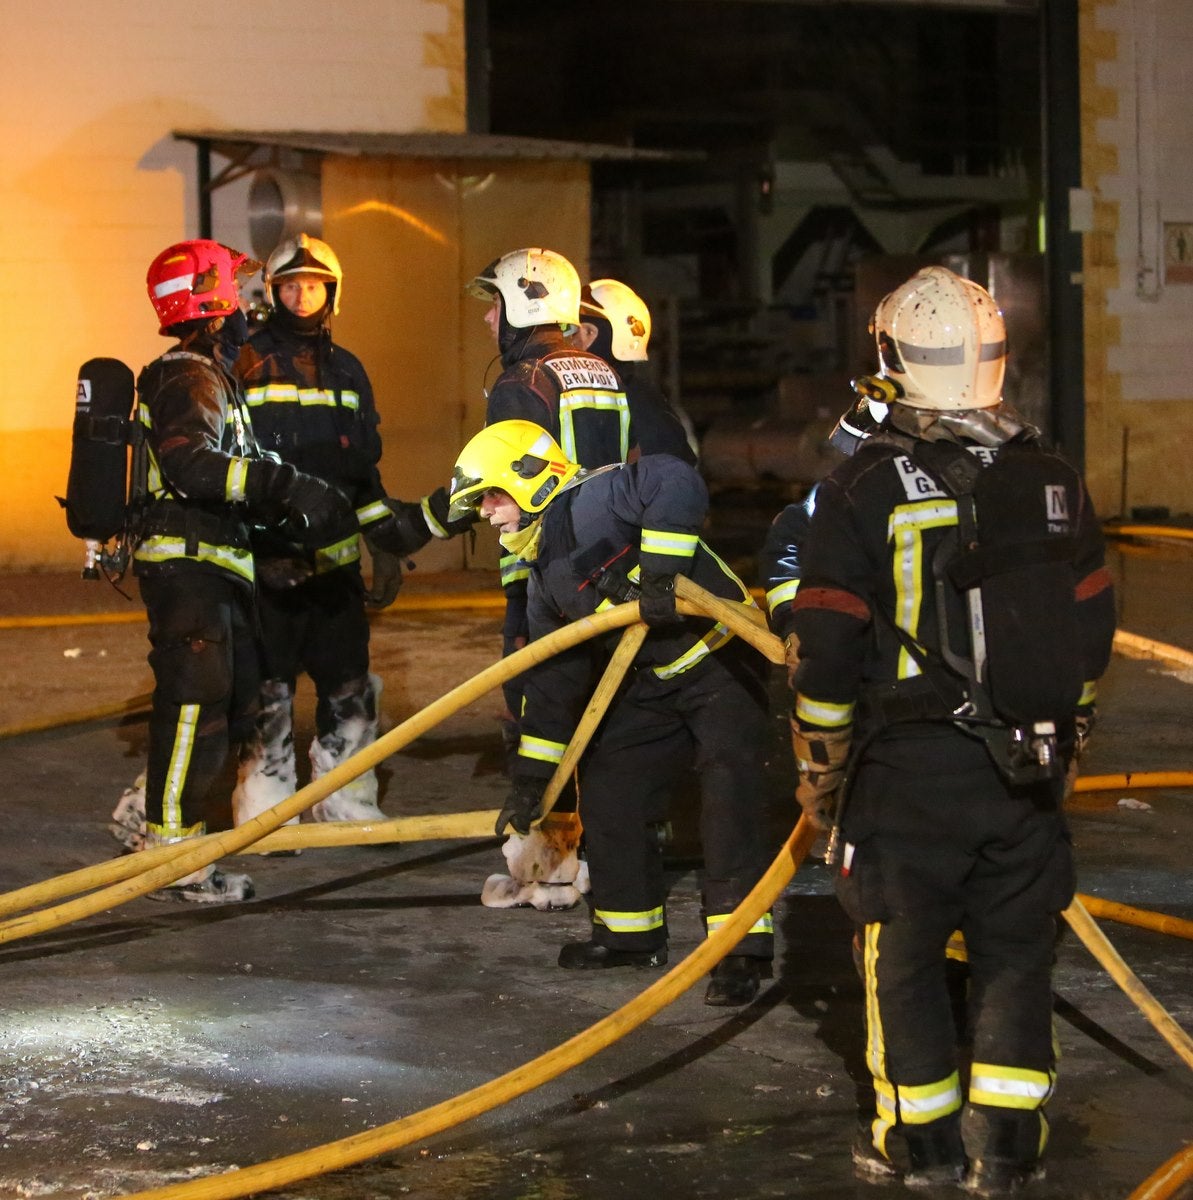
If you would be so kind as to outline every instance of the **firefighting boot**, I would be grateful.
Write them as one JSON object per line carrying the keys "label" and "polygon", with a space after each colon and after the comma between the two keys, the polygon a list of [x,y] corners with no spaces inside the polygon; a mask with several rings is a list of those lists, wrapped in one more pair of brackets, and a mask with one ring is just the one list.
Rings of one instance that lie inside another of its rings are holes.
{"label": "firefighting boot", "polygon": [[[260,706],[252,738],[242,749],[238,769],[238,780],[232,795],[233,824],[239,826],[256,817],[294,794],[297,788],[292,722],[293,693],[287,681],[276,679],[263,681],[260,691]],[[295,816],[285,823],[294,824],[299,819]]]}
{"label": "firefighting boot", "polygon": [[[310,748],[313,782],[374,742],[378,729],[378,703],[382,688],[381,678],[371,674],[348,682],[333,696],[320,700],[320,709],[326,708],[330,716],[330,728],[313,741]],[[318,822],[351,821],[381,821],[385,818],[377,803],[378,786],[375,771],[371,768],[312,806],[311,817]]]}
{"label": "firefighting boot", "polygon": [[654,968],[665,966],[668,960],[667,946],[646,950],[624,950],[612,949],[593,941],[567,943],[561,949],[558,959],[558,966],[571,970],[587,970],[623,967]]}
{"label": "firefighting boot", "polygon": [[902,1182],[903,1170],[875,1145],[867,1123],[858,1127],[851,1150],[851,1157],[855,1177],[869,1183],[881,1184]]}
{"label": "firefighting boot", "polygon": [[728,955],[713,969],[704,997],[704,1004],[710,1006],[741,1006],[751,1003],[758,993],[761,979],[765,976],[769,978],[771,973],[771,964],[758,958],[742,955]]}
{"label": "firefighting boot", "polygon": [[964,1181],[965,1190],[980,1197],[1002,1197],[1019,1193],[1031,1182],[1045,1175],[1039,1159],[1039,1149],[1046,1136],[1045,1118],[1040,1110],[999,1111],[990,1107],[971,1103],[966,1106],[963,1117],[964,1137],[974,1152],[969,1172]]}
{"label": "firefighting boot", "polygon": [[[213,864],[208,864],[164,887],[148,893],[147,898],[155,901],[211,904],[237,902],[250,899],[256,894],[253,882],[247,874],[222,871]],[[179,844],[204,835],[204,826],[200,824],[188,828],[181,836],[164,835],[158,828],[150,826],[147,833],[146,846]]]}
{"label": "firefighting boot", "polygon": [[959,1112],[923,1125],[905,1126],[903,1131],[908,1150],[909,1166],[903,1177],[904,1185],[911,1188],[925,1188],[961,1183],[965,1177],[968,1164],[961,1134],[961,1116]]}

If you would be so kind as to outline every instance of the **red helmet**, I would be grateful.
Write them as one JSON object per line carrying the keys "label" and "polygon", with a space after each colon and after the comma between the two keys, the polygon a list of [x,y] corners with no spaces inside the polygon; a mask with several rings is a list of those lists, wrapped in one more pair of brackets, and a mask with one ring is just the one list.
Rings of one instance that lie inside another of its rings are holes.
{"label": "red helmet", "polygon": [[146,280],[148,295],[160,322],[159,332],[166,335],[170,327],[180,322],[203,318],[213,319],[236,311],[239,305],[238,274],[251,274],[260,269],[261,264],[220,243],[205,238],[176,243],[160,253],[149,266]]}

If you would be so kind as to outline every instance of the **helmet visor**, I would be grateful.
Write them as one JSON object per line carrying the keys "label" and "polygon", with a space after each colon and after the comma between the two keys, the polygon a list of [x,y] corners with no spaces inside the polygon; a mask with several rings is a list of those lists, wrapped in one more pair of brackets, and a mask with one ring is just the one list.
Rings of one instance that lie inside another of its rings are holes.
{"label": "helmet visor", "polygon": [[474,513],[478,507],[488,486],[482,478],[473,474],[457,464],[454,471],[449,491],[448,521],[454,521]]}

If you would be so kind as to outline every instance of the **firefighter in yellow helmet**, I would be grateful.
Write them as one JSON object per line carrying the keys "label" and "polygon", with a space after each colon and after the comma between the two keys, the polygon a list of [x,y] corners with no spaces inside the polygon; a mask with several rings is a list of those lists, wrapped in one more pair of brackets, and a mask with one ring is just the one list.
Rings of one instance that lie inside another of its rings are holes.
{"label": "firefighter in yellow helmet", "polygon": [[[877,1107],[860,1132],[853,1151],[856,1173],[874,1182],[901,1178],[910,1186],[960,1183],[980,1197],[1017,1191],[1038,1172],[1048,1130],[1043,1109],[1055,1086],[1050,972],[1058,915],[1073,897],[1074,868],[1061,804],[1066,763],[1092,713],[1096,680],[1108,664],[1115,609],[1098,522],[1078,473],[1002,400],[1007,333],[1000,309],[986,289],[941,267],[928,267],[880,301],[872,321],[880,369],[869,390],[889,403],[880,425],[820,485],[801,552],[790,623],[799,642],[793,731],[801,805],[817,824],[832,826],[837,897],[860,930],[867,1005],[866,1051]],[[946,943],[960,928],[968,950],[972,1062],[960,1062],[946,982]]]}
{"label": "firefighter in yellow helmet", "polygon": [[[499,531],[503,546],[527,561],[529,576],[528,624],[532,640],[616,602],[639,599],[642,617],[651,626],[625,690],[614,700],[581,768],[579,791],[593,910],[589,937],[562,946],[558,962],[565,970],[661,966],[668,960],[665,891],[657,824],[665,820],[669,794],[693,765],[698,779],[705,868],[703,909],[710,932],[728,917],[757,881],[762,871],[761,816],[768,703],[759,656],[709,620],[676,615],[674,577],[680,572],[721,597],[752,606],[748,589],[699,538],[708,503],[707,490],[694,468],[667,454],[585,472],[541,426],[515,419],[487,426],[464,447],[457,461],[451,492],[453,517],[476,511]],[[511,793],[496,825],[525,835],[541,814],[541,798],[608,657],[609,646],[591,642],[539,664],[523,675],[525,699]],[[774,955],[770,914],[758,921],[712,974],[704,1000],[711,1005],[741,1005],[753,999]]]}

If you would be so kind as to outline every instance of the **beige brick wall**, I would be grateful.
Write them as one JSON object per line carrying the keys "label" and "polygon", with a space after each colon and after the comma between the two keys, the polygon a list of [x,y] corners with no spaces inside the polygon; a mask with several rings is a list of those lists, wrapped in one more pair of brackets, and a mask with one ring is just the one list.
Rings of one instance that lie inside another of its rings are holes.
{"label": "beige brick wall", "polygon": [[[144,290],[144,269],[165,244],[198,234],[194,148],[169,136],[174,128],[320,129],[372,131],[453,131],[464,129],[463,0],[255,0],[253,4],[156,5],[143,0],[15,0],[4,5],[0,55],[0,419],[0,469],[7,520],[0,523],[0,567],[74,564],[79,556],[52,496],[65,487],[75,379],[79,363],[98,354],[122,358],[136,369],[163,349]],[[241,246],[248,241],[243,186],[215,193],[215,236]]]}
{"label": "beige brick wall", "polygon": [[1083,185],[1095,196],[1095,227],[1084,243],[1087,448],[1087,477],[1096,503],[1104,516],[1144,505],[1164,505],[1175,513],[1193,512],[1193,456],[1183,450],[1193,436],[1193,284],[1166,279],[1163,255],[1164,225],[1193,221],[1193,159],[1188,150],[1191,134],[1188,98],[1193,88],[1193,7],[1184,0],[1080,0]]}

